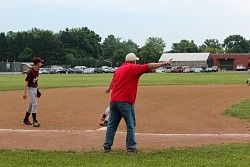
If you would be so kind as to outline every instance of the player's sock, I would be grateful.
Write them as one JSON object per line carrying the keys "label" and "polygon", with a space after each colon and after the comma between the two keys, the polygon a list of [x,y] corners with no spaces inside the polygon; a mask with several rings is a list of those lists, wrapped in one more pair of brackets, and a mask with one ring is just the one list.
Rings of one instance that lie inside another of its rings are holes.
{"label": "player's sock", "polygon": [[36,113],[32,113],[33,122],[37,122],[36,117]]}
{"label": "player's sock", "polygon": [[24,120],[28,120],[30,115],[29,111],[28,113],[27,111],[24,119]]}

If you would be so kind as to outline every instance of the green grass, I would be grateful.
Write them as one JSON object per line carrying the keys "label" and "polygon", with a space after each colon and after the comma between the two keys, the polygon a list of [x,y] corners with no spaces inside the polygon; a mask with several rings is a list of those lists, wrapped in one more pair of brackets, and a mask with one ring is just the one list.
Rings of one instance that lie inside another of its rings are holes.
{"label": "green grass", "polygon": [[[203,84],[201,85],[208,84],[243,84],[248,77],[247,73],[238,72],[234,72],[228,73],[221,72],[217,73],[193,73],[187,74],[179,73],[181,74],[165,73],[156,73],[144,74],[140,79],[139,85],[188,85]],[[44,74],[39,76],[39,87],[43,89],[48,88],[76,87],[95,86],[108,86],[112,78],[113,74],[68,74],[64,74],[48,75]],[[19,90],[23,89],[24,81],[26,75],[0,75],[0,91],[15,90]]]}
{"label": "green grass", "polygon": [[36,166],[80,166],[105,166],[109,167],[116,166],[130,166],[141,167],[153,166],[160,167],[158,166],[171,167],[193,167],[197,166],[226,167],[233,167],[238,166],[245,167],[250,166],[250,144],[233,144],[229,145],[223,145],[198,147],[177,149],[173,148],[155,151],[142,151],[137,154],[133,154],[122,151],[118,151],[107,154],[99,152],[74,152],[52,151],[30,151],[16,150],[12,151],[8,150],[0,150],[0,166],[8,167],[9,166],[23,166],[27,167]]}
{"label": "green grass", "polygon": [[[95,86],[101,86],[108,85],[111,79],[112,79],[112,75],[110,74],[101,74],[89,75],[73,74],[75,75],[67,74],[60,74],[52,75],[54,74],[49,75],[43,74],[39,76],[39,88],[43,88],[44,89],[49,88],[53,88],[74,87]],[[22,74],[24,75],[0,75],[0,83],[1,83],[0,87],[0,91],[13,90],[19,90],[23,89],[24,85],[24,82],[26,75]]]}
{"label": "green grass", "polygon": [[233,105],[232,107],[226,110],[223,114],[224,115],[236,117],[241,119],[245,119],[250,122],[250,99],[248,99],[243,101],[242,101],[238,104]]}

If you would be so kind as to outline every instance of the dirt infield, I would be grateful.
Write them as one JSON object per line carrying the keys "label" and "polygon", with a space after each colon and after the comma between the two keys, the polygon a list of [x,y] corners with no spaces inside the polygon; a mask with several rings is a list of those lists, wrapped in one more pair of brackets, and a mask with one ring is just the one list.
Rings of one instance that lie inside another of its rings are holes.
{"label": "dirt infield", "polygon": [[[139,149],[156,149],[170,147],[198,146],[206,144],[235,143],[250,143],[250,123],[234,118],[223,116],[221,113],[232,105],[250,97],[250,87],[243,85],[183,85],[181,86],[140,86],[138,90],[137,99],[135,106],[137,119],[136,134]],[[86,87],[82,88],[75,88],[53,89],[42,90],[42,98],[38,100],[38,119],[42,127],[36,128],[22,124],[23,119],[28,101],[22,99],[22,91],[0,92],[0,149],[19,149],[64,150],[101,150],[105,135],[105,130],[98,125],[102,113],[108,105],[109,95],[104,94],[105,87]],[[126,129],[124,121],[122,121],[116,135],[113,149],[125,149],[125,143]]]}

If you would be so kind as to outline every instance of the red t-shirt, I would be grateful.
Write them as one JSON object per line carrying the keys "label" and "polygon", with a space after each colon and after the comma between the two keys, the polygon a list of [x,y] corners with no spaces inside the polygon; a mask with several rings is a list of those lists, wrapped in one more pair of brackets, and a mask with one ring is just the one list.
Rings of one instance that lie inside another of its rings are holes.
{"label": "red t-shirt", "polygon": [[38,87],[38,79],[39,71],[34,70],[34,68],[32,68],[28,71],[26,79],[24,80],[28,82],[28,87]]}
{"label": "red t-shirt", "polygon": [[138,65],[140,64],[132,64],[129,62],[125,62],[122,66],[115,71],[112,82],[112,89],[111,98],[110,102],[120,101],[132,103],[136,103],[135,102],[137,91],[138,82],[141,75],[148,72],[148,64]]}

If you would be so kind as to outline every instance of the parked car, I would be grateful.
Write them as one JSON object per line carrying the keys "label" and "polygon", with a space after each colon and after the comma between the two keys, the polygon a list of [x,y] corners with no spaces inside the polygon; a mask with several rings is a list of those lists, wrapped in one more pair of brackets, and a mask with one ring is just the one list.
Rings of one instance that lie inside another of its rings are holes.
{"label": "parked car", "polygon": [[236,68],[236,71],[245,71],[246,70],[246,66],[245,68],[243,64],[238,64]]}
{"label": "parked car", "polygon": [[74,74],[75,72],[76,71],[72,68],[68,68],[67,71],[68,74]]}
{"label": "parked car", "polygon": [[102,67],[95,68],[94,72],[95,70],[95,73],[110,73],[111,71],[110,67],[111,69],[111,67],[106,66],[102,66]]}
{"label": "parked car", "polygon": [[177,73],[182,73],[184,70],[184,68],[180,66],[179,66],[175,68],[174,68],[172,72]]}
{"label": "parked car", "polygon": [[190,73],[195,71],[191,70],[193,69],[188,67],[184,69],[183,72],[184,73]]}
{"label": "parked car", "polygon": [[84,74],[91,74],[95,73],[95,68],[87,68],[83,70]]}
{"label": "parked car", "polygon": [[164,73],[165,72],[165,68],[164,67],[160,67],[154,70],[157,70],[154,72],[159,73]]}
{"label": "parked car", "polygon": [[57,73],[60,74],[66,74],[67,72],[67,70],[63,68],[61,68],[57,70]]}
{"label": "parked car", "polygon": [[169,73],[173,72],[173,67],[169,66],[168,65],[165,69],[166,74],[167,73]]}
{"label": "parked car", "polygon": [[94,71],[96,73],[104,73],[103,69],[101,68],[103,67],[97,67],[99,68],[95,68]]}
{"label": "parked car", "polygon": [[212,66],[212,72],[218,72],[218,66]]}
{"label": "parked car", "polygon": [[75,74],[83,74],[84,72],[84,70],[77,68],[75,68],[74,71]]}
{"label": "parked car", "polygon": [[204,72],[205,71],[201,68],[192,68],[192,71],[196,73]]}
{"label": "parked car", "polygon": [[112,67],[110,67],[110,72],[113,73],[114,73],[116,69]]}
{"label": "parked car", "polygon": [[75,66],[74,69],[79,69],[83,70],[87,68],[86,66]]}
{"label": "parked car", "polygon": [[212,72],[213,71],[212,67],[206,67],[204,71],[205,72]]}
{"label": "parked car", "polygon": [[57,69],[50,69],[49,73],[52,74],[56,74],[57,73]]}
{"label": "parked car", "polygon": [[40,68],[39,70],[39,74],[49,74],[49,70],[44,68]]}
{"label": "parked car", "polygon": [[102,68],[105,73],[110,73],[111,71],[111,67],[105,66],[100,67]]}

